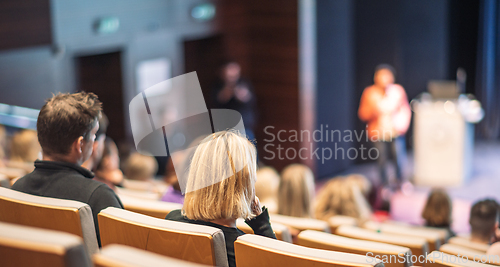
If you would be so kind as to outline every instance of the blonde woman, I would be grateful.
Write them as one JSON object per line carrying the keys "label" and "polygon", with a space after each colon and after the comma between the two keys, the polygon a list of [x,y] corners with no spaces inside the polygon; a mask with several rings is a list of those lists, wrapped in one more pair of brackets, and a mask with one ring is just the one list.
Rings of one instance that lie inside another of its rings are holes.
{"label": "blonde woman", "polygon": [[257,170],[257,180],[255,186],[256,194],[260,201],[262,205],[268,209],[271,214],[277,212],[277,196],[280,179],[279,173],[275,169],[271,167],[262,167]]}
{"label": "blonde woman", "polygon": [[371,209],[362,192],[357,179],[351,179],[343,177],[335,177],[326,183],[319,193],[316,201],[315,214],[316,218],[326,220],[331,217],[337,215],[341,215],[353,217],[361,220],[361,221],[369,219],[371,216]]}
{"label": "blonde woman", "polygon": [[312,204],[314,197],[314,176],[311,170],[307,166],[300,164],[291,164],[282,171],[280,183],[278,191],[278,214],[297,217],[311,217]]}
{"label": "blonde woman", "polygon": [[185,198],[182,210],[174,210],[167,215],[165,219],[209,226],[218,228],[223,231],[225,239],[229,266],[235,267],[234,243],[238,237],[245,233],[236,228],[236,219],[241,218],[246,219],[246,223],[254,230],[255,234],[269,237],[276,238],[269,222],[269,215],[266,208],[261,208],[259,200],[255,195],[256,167],[256,150],[252,143],[238,132],[228,131],[221,131],[208,136],[199,144],[191,160],[187,181]]}

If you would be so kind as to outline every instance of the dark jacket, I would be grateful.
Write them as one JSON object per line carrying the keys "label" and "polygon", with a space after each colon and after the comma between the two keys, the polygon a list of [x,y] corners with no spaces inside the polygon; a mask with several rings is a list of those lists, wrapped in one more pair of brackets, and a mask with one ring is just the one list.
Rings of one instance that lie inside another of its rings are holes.
{"label": "dark jacket", "polygon": [[94,174],[87,169],[72,163],[49,161],[35,161],[35,170],[21,178],[12,186],[12,189],[22,192],[34,195],[48,197],[78,201],[88,204],[92,211],[99,247],[101,247],[97,215],[104,208],[111,207],[123,208],[122,203],[116,195],[106,184],[93,180]]}
{"label": "dark jacket", "polygon": [[[194,220],[190,220],[182,215],[180,210],[174,210],[167,215],[165,219],[176,221],[196,224],[209,226],[221,229],[224,235],[226,246],[228,261],[230,267],[236,267],[234,247],[234,243],[238,237],[245,234],[244,232],[236,228],[228,227],[213,223],[204,221]],[[267,209],[264,207],[262,213],[258,216],[250,220],[245,221],[253,230],[255,234],[272,238],[277,239],[271,227],[269,220],[269,215]]]}

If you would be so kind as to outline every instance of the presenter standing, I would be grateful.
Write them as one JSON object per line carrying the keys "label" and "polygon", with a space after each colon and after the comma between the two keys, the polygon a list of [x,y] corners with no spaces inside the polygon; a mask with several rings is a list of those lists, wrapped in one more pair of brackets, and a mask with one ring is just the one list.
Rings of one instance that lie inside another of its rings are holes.
{"label": "presenter standing", "polygon": [[367,123],[367,135],[379,152],[378,164],[382,186],[388,185],[389,181],[387,173],[387,165],[390,153],[392,156],[396,170],[396,185],[400,185],[403,179],[402,174],[402,161],[405,156],[405,147],[404,136],[408,129],[411,119],[411,112],[407,96],[404,88],[400,85],[395,83],[395,72],[393,67],[387,64],[381,64],[376,67],[374,77],[374,84],[364,89],[359,106],[358,115],[361,120]]}

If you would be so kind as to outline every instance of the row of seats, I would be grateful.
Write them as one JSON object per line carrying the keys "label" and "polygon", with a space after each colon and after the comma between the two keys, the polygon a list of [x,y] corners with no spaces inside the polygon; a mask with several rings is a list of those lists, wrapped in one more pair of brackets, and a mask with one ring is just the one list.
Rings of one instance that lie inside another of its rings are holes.
{"label": "row of seats", "polygon": [[[29,266],[80,267],[88,267],[93,265],[97,267],[126,266],[130,267],[155,266],[201,267],[206,265],[180,260],[124,245],[116,244],[107,245],[100,252],[95,254],[90,258],[86,252],[81,238],[77,236],[63,232],[4,223],[0,223],[0,264],[6,267]],[[370,266],[383,267],[384,263],[379,260],[358,255],[332,251],[307,248],[281,241],[254,235],[245,235],[238,238],[235,244],[236,262],[239,267],[268,266],[355,266],[366,267]],[[426,266],[435,267],[455,267],[459,266],[470,267],[486,267],[489,265],[461,259],[459,265],[457,259],[453,260],[451,254],[434,251],[427,256]],[[308,230],[301,233],[303,238],[320,238],[327,233]],[[383,246],[379,250],[389,250],[398,249],[397,247]],[[392,266],[386,263],[385,266]]]}
{"label": "row of seats", "polygon": [[[419,237],[390,234],[390,229],[381,231],[385,226],[377,225],[377,231],[365,229],[350,225],[342,225],[335,228],[335,235],[328,233],[332,228],[325,222],[320,223],[312,219],[294,220],[290,217],[272,215],[272,224],[280,240],[275,247],[266,247],[262,242],[267,244],[270,240],[259,241],[261,237],[241,237],[241,243],[253,248],[242,247],[237,254],[241,260],[246,253],[258,247],[262,250],[275,252],[281,248],[285,250],[284,255],[296,254],[311,260],[311,254],[326,255],[336,262],[350,261],[351,254],[363,255],[370,251],[375,255],[396,255],[408,258],[412,255],[427,255],[430,237],[439,239],[438,235]],[[227,265],[227,260],[223,233],[219,229],[211,227],[164,220],[163,213],[149,216],[130,211],[110,207],[98,214],[102,245],[120,244],[160,254],[203,264],[223,266]],[[98,252],[97,243],[91,211],[88,205],[75,201],[55,199],[30,195],[0,187],[0,221],[61,231],[80,237],[85,245],[86,254],[90,257]],[[455,255],[481,255],[485,252],[470,250],[450,244],[440,246],[440,251]],[[302,231],[296,239],[299,246],[288,243],[292,240],[286,224]],[[403,264],[385,263],[389,266],[409,266],[412,262],[408,260]],[[317,248],[350,254],[326,254]],[[242,221],[238,221],[238,226],[249,234],[251,229],[243,227]],[[276,260],[283,257],[266,256]],[[307,223],[315,230],[307,229]],[[366,256],[361,256],[364,260],[366,266]],[[156,207],[160,210],[169,207]],[[309,247],[314,250],[307,250],[303,247]],[[325,259],[317,260],[324,263]]]}

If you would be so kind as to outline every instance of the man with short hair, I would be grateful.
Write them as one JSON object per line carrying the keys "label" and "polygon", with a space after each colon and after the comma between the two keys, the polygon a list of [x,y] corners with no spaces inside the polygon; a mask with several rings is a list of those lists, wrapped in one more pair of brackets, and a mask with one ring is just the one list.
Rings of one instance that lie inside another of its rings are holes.
{"label": "man with short hair", "polygon": [[498,203],[494,200],[490,199],[486,199],[475,203],[471,209],[469,222],[471,227],[471,232],[470,241],[480,243],[486,244],[490,244],[495,233],[496,228],[498,228]]}
{"label": "man with short hair", "polygon": [[37,124],[38,139],[42,149],[43,160],[35,162],[35,170],[21,178],[11,188],[25,193],[41,196],[79,201],[87,204],[91,207],[99,246],[101,246],[98,225],[97,214],[103,209],[110,207],[124,208],[121,202],[114,192],[107,185],[91,179],[95,176],[90,170],[80,166],[91,156],[99,125],[98,121],[101,115],[101,103],[94,93],[79,92],[72,94],[58,94],[49,99],[39,112]]}

